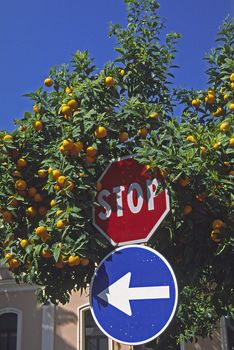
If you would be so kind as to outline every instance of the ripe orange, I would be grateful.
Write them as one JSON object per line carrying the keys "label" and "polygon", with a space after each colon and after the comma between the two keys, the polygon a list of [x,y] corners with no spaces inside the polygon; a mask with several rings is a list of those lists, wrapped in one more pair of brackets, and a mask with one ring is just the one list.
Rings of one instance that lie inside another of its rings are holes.
{"label": "ripe orange", "polygon": [[209,89],[208,92],[208,94],[215,95],[215,91],[213,89]]}
{"label": "ripe orange", "polygon": [[234,88],[234,82],[231,82],[230,86],[230,90],[232,90],[233,92]]}
{"label": "ripe orange", "polygon": [[72,93],[73,89],[72,87],[66,87],[65,91],[67,95],[68,93],[68,95]]}
{"label": "ripe orange", "polygon": [[215,112],[212,113],[212,115],[218,117],[224,115],[225,111],[224,108],[220,107],[218,107]]}
{"label": "ripe orange", "polygon": [[183,210],[183,214],[186,215],[190,214],[192,211],[193,210],[191,205],[186,205]]}
{"label": "ripe orange", "polygon": [[36,104],[34,105],[33,106],[33,110],[35,113],[39,113],[39,108],[37,104]]}
{"label": "ripe orange", "polygon": [[65,150],[62,144],[59,149],[62,154],[65,155],[69,155],[70,150],[69,152],[69,150]]}
{"label": "ripe orange", "polygon": [[70,139],[67,139],[63,140],[63,141],[62,145],[65,151],[69,151],[72,150],[73,146],[74,146],[74,142]]}
{"label": "ripe orange", "polygon": [[48,87],[51,87],[53,85],[54,81],[50,78],[46,78],[44,81],[44,85]]}
{"label": "ripe orange", "polygon": [[64,186],[66,181],[67,181],[67,177],[65,176],[59,176],[57,180],[57,184],[61,187],[60,188]]}
{"label": "ripe orange", "polygon": [[52,170],[52,175],[54,180],[57,180],[61,175],[61,174],[60,170],[56,169],[54,170]]}
{"label": "ripe orange", "polygon": [[12,269],[17,269],[20,265],[20,261],[18,259],[14,258],[10,260],[9,263],[9,267]]}
{"label": "ripe orange", "polygon": [[219,143],[215,143],[213,146],[214,151],[215,150],[218,150],[220,148],[221,144],[220,141]]}
{"label": "ripe orange", "polygon": [[50,202],[50,206],[53,207],[56,205],[56,200],[54,199],[53,198]]}
{"label": "ripe orange", "polygon": [[19,179],[21,180],[17,180],[15,184],[15,188],[20,191],[24,191],[27,187],[27,185],[26,181]]}
{"label": "ripe orange", "polygon": [[61,112],[63,115],[70,116],[72,112],[72,110],[70,106],[68,105],[63,105],[61,108]]}
{"label": "ripe orange", "polygon": [[115,84],[113,77],[109,76],[107,76],[104,81],[104,83],[106,87],[110,87],[114,86],[114,82]]}
{"label": "ripe orange", "polygon": [[71,148],[70,154],[73,156],[79,154],[83,149],[83,143],[81,141],[78,141],[74,142],[74,144],[72,150]]}
{"label": "ripe orange", "polygon": [[230,146],[233,147],[234,147],[234,137],[232,138],[230,138],[229,143]]}
{"label": "ripe orange", "polygon": [[200,106],[201,102],[198,98],[194,99],[193,99],[191,103],[193,107],[198,108]]}
{"label": "ripe orange", "polygon": [[159,118],[158,117],[158,113],[157,112],[154,112],[150,113],[149,117],[153,119]]}
{"label": "ripe orange", "polygon": [[2,217],[5,222],[7,223],[11,223],[13,220],[13,214],[12,216],[11,212],[7,211],[3,211],[2,213]]}
{"label": "ripe orange", "polygon": [[46,170],[42,169],[41,169],[39,170],[38,171],[38,177],[42,179],[44,179],[47,175],[47,174]]}
{"label": "ripe orange", "polygon": [[203,154],[207,153],[207,148],[205,146],[201,146],[200,149],[201,153]]}
{"label": "ripe orange", "polygon": [[220,219],[215,219],[214,221],[213,219],[212,225],[212,229],[220,229],[225,226],[225,223]]}
{"label": "ripe orange", "polygon": [[196,143],[196,140],[194,136],[190,135],[188,136],[187,136],[186,140],[192,143]]}
{"label": "ripe orange", "polygon": [[119,75],[123,77],[125,74],[125,70],[123,69],[121,69],[119,73],[121,74]]}
{"label": "ripe orange", "polygon": [[42,249],[41,253],[40,254],[43,258],[47,259],[52,257],[53,254],[52,253],[50,250],[51,249]]}
{"label": "ripe orange", "polygon": [[208,93],[206,97],[205,98],[205,102],[208,104],[213,104],[215,102],[215,98],[214,94]]}
{"label": "ripe orange", "polygon": [[190,178],[186,176],[182,178],[181,178],[179,182],[179,185],[182,187],[186,187],[190,182]]}
{"label": "ripe orange", "polygon": [[138,135],[141,137],[145,138],[147,136],[148,132],[146,128],[144,127],[140,128],[138,131]]}
{"label": "ripe orange", "polygon": [[68,222],[65,220],[58,220],[56,224],[56,227],[59,229],[63,229],[66,225]]}
{"label": "ripe orange", "polygon": [[234,103],[232,103],[234,102],[230,103],[229,108],[231,111],[234,111]]}
{"label": "ripe orange", "polygon": [[21,174],[18,170],[14,170],[16,171],[13,171],[12,175],[14,176],[12,177],[20,177],[21,175]]}
{"label": "ripe orange", "polygon": [[17,167],[19,168],[23,168],[27,166],[27,160],[23,158],[21,158],[17,160]]}
{"label": "ripe orange", "polygon": [[228,131],[230,128],[230,124],[227,122],[223,122],[220,126],[220,128],[219,126],[220,131]]}
{"label": "ripe orange", "polygon": [[230,77],[230,81],[233,82],[234,82],[234,73],[231,73]]}
{"label": "ripe orange", "polygon": [[14,253],[10,252],[11,253],[7,253],[5,256],[5,259],[8,261],[12,259],[14,257]]}
{"label": "ripe orange", "polygon": [[68,265],[71,266],[75,266],[79,265],[81,260],[79,256],[75,255],[77,256],[69,256],[68,261]]}
{"label": "ripe orange", "polygon": [[26,239],[22,239],[20,242],[20,246],[24,249],[29,245],[29,241]]}
{"label": "ripe orange", "polygon": [[56,184],[54,187],[54,190],[57,192],[61,190],[60,186]]}
{"label": "ripe orange", "polygon": [[60,216],[63,212],[63,210],[57,210],[56,212],[56,216]]}
{"label": "ripe orange", "polygon": [[77,108],[78,107],[78,103],[75,99],[71,99],[71,100],[67,102],[67,105],[73,110]]}
{"label": "ripe orange", "polygon": [[224,94],[223,97],[224,101],[227,101],[229,96],[227,95],[229,94]]}
{"label": "ripe orange", "polygon": [[92,157],[94,157],[97,153],[97,149],[96,149],[92,146],[88,146],[90,147],[87,147],[86,151],[86,155]]}
{"label": "ripe orange", "polygon": [[27,208],[26,212],[27,216],[31,217],[35,217],[37,215],[37,211],[36,208],[31,206],[32,207]]}
{"label": "ripe orange", "polygon": [[35,232],[37,236],[42,236],[40,235],[48,234],[48,232],[44,226],[40,226],[36,228]]}
{"label": "ripe orange", "polygon": [[99,139],[103,138],[107,136],[107,131],[105,127],[101,126],[97,127],[94,133],[97,138]]}
{"label": "ripe orange", "polygon": [[226,161],[223,162],[225,163],[223,163],[226,167],[230,167],[230,162]]}
{"label": "ripe orange", "polygon": [[128,140],[129,136],[127,132],[121,132],[118,137],[120,142],[124,142]]}
{"label": "ripe orange", "polygon": [[13,136],[9,134],[8,134],[3,137],[3,141],[13,141]]}

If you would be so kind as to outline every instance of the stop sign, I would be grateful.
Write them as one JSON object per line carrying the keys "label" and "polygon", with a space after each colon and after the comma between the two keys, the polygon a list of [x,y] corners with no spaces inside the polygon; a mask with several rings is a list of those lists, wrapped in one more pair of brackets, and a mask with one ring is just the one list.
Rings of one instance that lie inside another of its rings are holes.
{"label": "stop sign", "polygon": [[94,208],[93,219],[93,224],[114,246],[133,243],[147,242],[170,210],[169,199],[167,189],[157,194],[158,180],[146,171],[146,166],[139,163],[132,157],[127,157],[112,162],[97,181],[101,183],[101,189],[98,193],[95,201],[99,204]]}

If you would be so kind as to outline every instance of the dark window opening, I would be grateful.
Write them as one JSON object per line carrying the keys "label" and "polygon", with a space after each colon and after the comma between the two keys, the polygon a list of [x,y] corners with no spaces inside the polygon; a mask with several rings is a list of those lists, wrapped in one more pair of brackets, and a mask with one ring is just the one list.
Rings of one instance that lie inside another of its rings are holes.
{"label": "dark window opening", "polygon": [[7,313],[0,315],[0,349],[3,350],[16,350],[17,346],[17,315],[14,313]]}
{"label": "dark window opening", "polygon": [[85,350],[108,350],[108,339],[101,331],[97,326],[93,318],[90,310],[85,310],[84,313],[85,334]]}

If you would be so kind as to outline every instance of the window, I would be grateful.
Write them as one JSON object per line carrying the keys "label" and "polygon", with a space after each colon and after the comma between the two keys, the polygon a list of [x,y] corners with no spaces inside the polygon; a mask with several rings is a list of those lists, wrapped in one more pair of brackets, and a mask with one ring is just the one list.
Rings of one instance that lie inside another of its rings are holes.
{"label": "window", "polygon": [[84,328],[85,334],[85,350],[108,350],[108,339],[101,331],[97,326],[92,316],[91,311],[88,309],[84,311],[84,320],[85,330]]}
{"label": "window", "polygon": [[105,335],[103,333],[98,327],[95,322],[93,318],[89,307],[85,306],[80,309],[79,312],[80,318],[79,316],[80,321],[79,324],[80,332],[80,336],[79,343],[81,345],[77,348],[80,350],[111,350],[112,348],[112,341]]}
{"label": "window", "polygon": [[17,314],[8,312],[10,313],[5,313],[0,315],[0,349],[3,350],[17,350]]}

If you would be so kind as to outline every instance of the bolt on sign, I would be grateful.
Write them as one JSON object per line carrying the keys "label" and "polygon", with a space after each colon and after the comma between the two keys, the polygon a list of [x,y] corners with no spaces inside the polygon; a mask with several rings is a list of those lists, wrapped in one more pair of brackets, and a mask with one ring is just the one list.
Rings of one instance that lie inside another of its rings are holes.
{"label": "bolt on sign", "polygon": [[93,224],[114,246],[135,243],[140,243],[147,242],[168,213],[170,209],[169,198],[168,193],[166,189],[157,194],[158,180],[146,171],[146,166],[139,163],[132,157],[126,157],[112,162],[97,181],[101,183],[101,188],[96,197],[95,201],[98,205],[94,207],[93,216]]}

